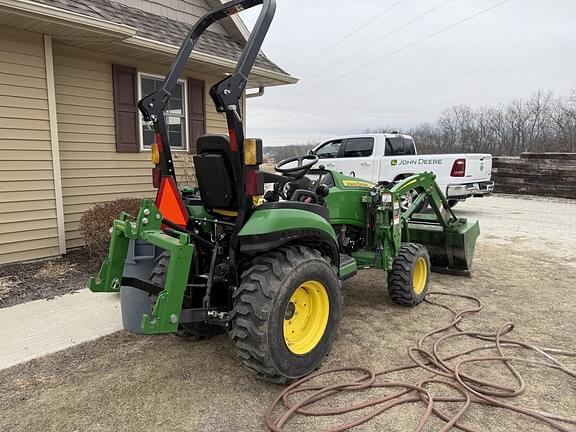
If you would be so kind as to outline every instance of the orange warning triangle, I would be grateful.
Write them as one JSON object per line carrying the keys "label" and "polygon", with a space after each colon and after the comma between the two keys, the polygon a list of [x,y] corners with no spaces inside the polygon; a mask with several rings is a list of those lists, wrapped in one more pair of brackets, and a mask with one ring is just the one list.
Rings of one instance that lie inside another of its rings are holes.
{"label": "orange warning triangle", "polygon": [[156,199],[156,205],[162,214],[163,218],[183,227],[187,227],[188,213],[182,201],[180,193],[173,178],[168,176],[162,178],[162,180]]}

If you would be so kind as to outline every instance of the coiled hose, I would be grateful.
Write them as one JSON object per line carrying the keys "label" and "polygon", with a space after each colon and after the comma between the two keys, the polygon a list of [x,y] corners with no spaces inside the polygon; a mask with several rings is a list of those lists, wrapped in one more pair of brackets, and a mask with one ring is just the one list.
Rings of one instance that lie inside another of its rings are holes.
{"label": "coiled hose", "polygon": [[[326,432],[339,432],[361,425],[399,405],[419,403],[424,405],[426,409],[415,429],[421,431],[433,415],[445,422],[441,432],[456,428],[466,432],[477,432],[473,428],[459,423],[461,418],[474,403],[502,408],[533,418],[559,431],[570,432],[566,425],[576,424],[576,419],[510,404],[501,399],[518,397],[526,391],[526,382],[514,365],[520,363],[526,363],[560,371],[576,379],[576,372],[563,365],[553,354],[568,356],[576,356],[575,352],[538,347],[528,343],[506,337],[516,326],[512,323],[506,323],[493,333],[461,330],[460,325],[465,316],[480,312],[484,306],[476,296],[435,291],[428,294],[425,302],[445,309],[452,313],[453,319],[449,324],[435,329],[422,336],[414,347],[409,347],[408,354],[411,362],[392,368],[377,371],[362,367],[343,367],[316,372],[294,383],[282,391],[273,401],[266,412],[266,423],[271,431],[284,432],[287,422],[296,415],[311,416],[336,416],[375,407],[367,414],[349,422],[330,428]],[[399,389],[395,393],[361,403],[332,409],[313,409],[311,405],[342,392],[356,392],[373,388],[390,388]],[[476,378],[462,371],[464,365],[482,362],[500,362],[509,370],[517,383],[515,388]],[[442,358],[440,348],[448,342],[466,337],[488,343]],[[420,368],[431,373],[429,377],[414,383],[387,380],[383,378],[390,373]],[[430,299],[435,296],[457,297],[472,301],[475,306],[459,311]],[[433,397],[426,387],[432,384],[446,386],[456,391],[460,396],[444,397]],[[540,360],[504,355],[504,347],[516,347],[538,354]],[[437,402],[453,402],[462,404],[458,412],[450,416],[439,408]],[[324,375],[333,375],[336,385],[314,385],[309,382]],[[359,372],[363,374],[358,378],[344,378],[341,373]],[[424,349],[425,342],[436,335],[440,336],[434,340],[430,349]],[[477,353],[490,350],[496,353],[482,356]],[[299,401],[292,401],[300,393],[306,393]],[[452,361],[453,367],[447,362]]]}

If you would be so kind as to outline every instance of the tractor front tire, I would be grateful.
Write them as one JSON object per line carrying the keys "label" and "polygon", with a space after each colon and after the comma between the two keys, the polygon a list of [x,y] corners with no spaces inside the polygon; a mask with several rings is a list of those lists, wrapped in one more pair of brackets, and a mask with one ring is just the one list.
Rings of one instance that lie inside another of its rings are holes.
{"label": "tractor front tire", "polygon": [[415,306],[423,301],[428,291],[429,280],[430,276],[430,260],[428,252],[425,246],[415,243],[403,243],[400,248],[398,255],[393,261],[392,270],[388,272],[388,291],[391,298],[394,303],[404,306]]}
{"label": "tractor front tire", "polygon": [[245,366],[254,371],[262,378],[275,383],[288,383],[315,371],[330,351],[336,336],[340,319],[342,296],[336,271],[318,251],[301,246],[291,246],[274,250],[255,259],[252,267],[243,273],[241,284],[234,294],[234,306],[231,316],[231,327],[230,336]]}

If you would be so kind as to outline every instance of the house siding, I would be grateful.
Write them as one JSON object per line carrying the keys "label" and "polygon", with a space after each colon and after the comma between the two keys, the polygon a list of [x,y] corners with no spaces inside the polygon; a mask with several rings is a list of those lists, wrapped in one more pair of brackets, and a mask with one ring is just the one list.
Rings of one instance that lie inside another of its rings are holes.
{"label": "house siding", "polygon": [[59,251],[49,122],[44,49],[42,35],[4,28],[0,28],[0,181],[2,186],[0,192],[0,263],[58,255]]}
{"label": "house siding", "polygon": [[[56,256],[60,255],[49,109],[44,41],[42,34],[0,26],[0,264]],[[168,70],[167,66],[133,58],[124,58],[73,47],[54,42],[52,46],[55,90],[56,123],[58,134],[66,248],[73,248],[85,245],[79,225],[82,214],[95,204],[123,197],[153,197],[156,191],[152,186],[149,152],[131,153],[116,153],[112,64],[134,67],[140,72],[163,76]],[[186,70],[181,78],[192,78],[205,81],[205,121],[207,133],[228,134],[225,116],[216,112],[208,91],[223,75],[198,74],[192,70]],[[192,155],[185,152],[174,152],[174,161],[180,185],[196,186]],[[198,16],[205,12],[206,4],[200,1],[182,0],[183,3],[197,5]],[[190,11],[190,22],[198,18]],[[169,3],[177,8],[180,0]]]}
{"label": "house siding", "polygon": [[[121,59],[111,58],[54,43],[54,62],[58,126],[60,149],[66,242],[67,248],[82,246],[84,242],[78,225],[82,214],[94,204],[122,197],[152,197],[156,194],[151,182],[151,165],[148,152],[132,153],[117,153],[115,146],[115,133],[112,76],[112,64],[120,63]],[[175,151],[174,160],[180,183],[194,185],[195,179],[191,155]],[[208,133],[227,133],[225,117],[216,113],[212,102],[206,93],[206,127]],[[166,72],[165,66],[129,62],[128,66],[132,66],[145,73],[162,74]],[[206,90],[221,77],[193,76],[206,82]]]}

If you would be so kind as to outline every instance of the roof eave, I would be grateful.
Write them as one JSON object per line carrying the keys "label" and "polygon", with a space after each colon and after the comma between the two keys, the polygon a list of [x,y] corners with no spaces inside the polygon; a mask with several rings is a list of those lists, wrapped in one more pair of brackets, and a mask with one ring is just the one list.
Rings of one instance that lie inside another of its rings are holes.
{"label": "roof eave", "polygon": [[[121,41],[123,43],[135,46],[140,48],[144,48],[158,51],[163,53],[167,53],[176,55],[180,47],[174,45],[145,38],[141,36],[134,36]],[[251,70],[253,75],[269,79],[275,81],[277,85],[296,84],[298,79],[289,75],[256,66]],[[193,51],[190,58],[199,61],[226,68],[234,69],[236,65],[236,61],[197,51]]]}
{"label": "roof eave", "polygon": [[[135,47],[148,49],[163,53],[174,55],[178,52],[179,47],[174,45],[138,36],[136,28],[122,24],[112,23],[106,20],[87,16],[78,13],[28,0],[0,0],[0,10],[7,10],[12,13],[75,28],[87,30],[94,33],[111,36],[120,43]],[[287,74],[256,66],[252,70],[251,76],[263,78],[268,83],[263,86],[294,84],[299,80]],[[236,67],[236,61],[197,51],[191,53],[191,59],[232,70]]]}

